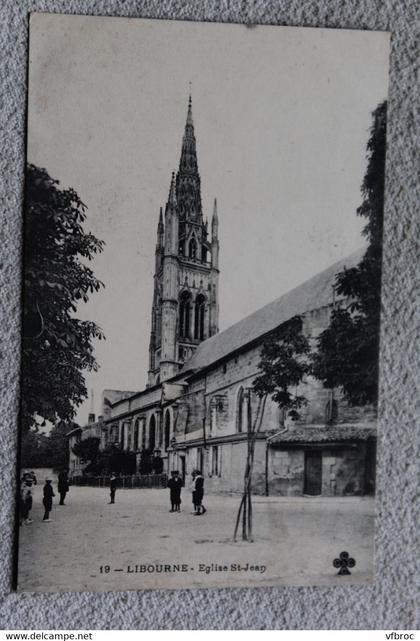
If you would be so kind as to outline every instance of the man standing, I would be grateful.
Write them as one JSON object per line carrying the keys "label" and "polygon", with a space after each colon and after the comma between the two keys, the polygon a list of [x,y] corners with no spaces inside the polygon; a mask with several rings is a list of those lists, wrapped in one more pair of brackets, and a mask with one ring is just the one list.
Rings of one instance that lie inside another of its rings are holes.
{"label": "man standing", "polygon": [[115,502],[115,495],[117,487],[117,476],[113,473],[112,472],[110,479],[110,500],[109,504],[114,504]]}
{"label": "man standing", "polygon": [[170,512],[180,511],[181,497],[182,480],[179,475],[179,470],[171,471],[171,479],[168,480],[167,486],[170,490],[170,496],[171,508]]}
{"label": "man standing", "polygon": [[53,491],[53,488],[51,484],[51,479],[46,479],[45,484],[43,490],[43,497],[44,513],[43,522],[49,522],[52,520],[48,517],[52,508],[52,500],[55,495]]}
{"label": "man standing", "polygon": [[58,490],[60,497],[59,505],[65,505],[64,501],[67,493],[69,490],[69,484],[68,479],[67,470],[61,470],[58,476]]}

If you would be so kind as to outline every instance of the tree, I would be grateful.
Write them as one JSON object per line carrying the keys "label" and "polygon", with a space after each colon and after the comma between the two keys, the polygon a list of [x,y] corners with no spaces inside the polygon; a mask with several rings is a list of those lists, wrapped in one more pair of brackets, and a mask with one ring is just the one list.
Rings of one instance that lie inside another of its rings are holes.
{"label": "tree", "polygon": [[67,469],[69,464],[69,450],[67,433],[78,426],[70,421],[61,420],[54,425],[48,437],[48,467],[51,467],[55,470]]}
{"label": "tree", "polygon": [[85,439],[83,439],[78,442],[76,442],[72,449],[73,453],[79,458],[83,461],[88,464],[85,469],[85,471],[90,471],[90,468],[94,466],[99,453],[100,439],[97,437],[88,437]]}
{"label": "tree", "polygon": [[303,332],[303,325],[301,316],[296,316],[281,325],[279,329],[271,334],[263,344],[259,366],[262,373],[253,381],[253,388],[259,399],[258,406],[254,421],[248,433],[248,449],[244,477],[244,489],[240,505],[238,510],[233,538],[236,542],[239,525],[242,515],[242,540],[252,540],[252,476],[256,438],[261,428],[266,401],[269,395],[277,403],[284,413],[289,412],[294,418],[298,418],[298,410],[308,402],[303,395],[297,394],[296,389],[310,369],[308,356],[310,349],[309,342]]}
{"label": "tree", "polygon": [[317,350],[313,357],[312,373],[328,388],[341,387],[345,397],[351,405],[364,405],[377,402],[378,390],[379,335],[380,325],[380,301],[384,192],[386,134],[386,102],[382,102],[374,112],[370,138],[367,145],[368,165],[361,189],[364,199],[356,214],[368,220],[362,233],[368,240],[368,247],[359,265],[351,269],[346,269],[337,275],[335,285],[336,293],[350,302],[339,305],[333,310],[329,326],[320,336],[318,340]]}
{"label": "tree", "polygon": [[28,164],[25,189],[24,276],[24,307],[22,353],[22,427],[24,432],[34,425],[36,415],[55,424],[59,420],[70,421],[75,416],[76,409],[87,396],[87,392],[83,372],[98,369],[93,353],[92,340],[104,338],[102,331],[94,322],[80,320],[75,316],[79,302],[87,302],[90,294],[98,291],[103,284],[96,278],[86,263],[103,250],[104,243],[83,229],[86,207],[73,189],[62,190],[58,188],[58,181],[50,177],[46,170]]}
{"label": "tree", "polygon": [[96,456],[83,471],[83,474],[104,475],[115,473],[125,475],[131,475],[136,473],[136,457],[134,452],[125,451],[113,444],[107,446],[104,450],[98,452]]}
{"label": "tree", "polygon": [[20,466],[30,468],[41,468],[50,466],[49,457],[50,452],[49,439],[44,433],[31,429],[22,435],[22,439],[20,453]]}
{"label": "tree", "polygon": [[263,372],[254,380],[253,387],[258,396],[269,395],[285,413],[289,412],[295,419],[299,417],[298,410],[307,403],[306,398],[296,393],[296,389],[305,375],[309,373],[310,367],[307,356],[310,351],[309,342],[303,332],[303,324],[301,316],[295,316],[286,322],[264,342],[261,353],[261,359],[258,367]]}

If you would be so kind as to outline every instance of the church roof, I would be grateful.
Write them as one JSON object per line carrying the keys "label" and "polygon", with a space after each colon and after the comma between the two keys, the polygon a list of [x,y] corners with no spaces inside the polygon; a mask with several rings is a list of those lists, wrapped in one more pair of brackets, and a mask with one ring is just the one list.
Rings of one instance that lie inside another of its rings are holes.
{"label": "church roof", "polygon": [[376,427],[371,424],[341,424],[330,426],[297,426],[290,430],[281,434],[276,435],[270,439],[270,445],[275,446],[280,446],[285,443],[305,443],[324,442],[366,440],[376,436]]}
{"label": "church roof", "polygon": [[138,393],[135,391],[119,390],[111,389],[105,389],[103,392],[103,405],[110,405],[126,399]]}
{"label": "church roof", "polygon": [[189,361],[185,363],[183,370],[185,372],[201,370],[226,357],[230,354],[261,338],[295,315],[301,315],[312,310],[319,309],[332,303],[332,295],[336,274],[344,269],[356,266],[360,261],[366,249],[360,249],[344,259],[334,264],[307,281],[271,302],[227,329],[202,342],[197,348]]}

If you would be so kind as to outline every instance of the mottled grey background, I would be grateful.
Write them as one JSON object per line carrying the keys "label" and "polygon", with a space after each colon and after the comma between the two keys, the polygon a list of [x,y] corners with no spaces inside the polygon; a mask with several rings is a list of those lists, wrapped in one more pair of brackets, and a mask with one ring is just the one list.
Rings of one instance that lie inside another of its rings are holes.
{"label": "mottled grey background", "polygon": [[[415,350],[419,324],[418,297],[415,287],[416,245],[420,230],[418,211],[419,193],[416,145],[419,123],[418,47],[419,37],[419,18],[416,1],[342,0],[271,2],[267,0],[140,1],[128,0],[3,0],[0,9],[0,184],[1,188],[0,297],[1,383],[0,406],[0,450],[2,454],[0,494],[1,559],[0,596],[0,628],[104,628],[108,629],[197,628],[315,629],[414,628],[418,622],[416,607],[416,524],[419,515],[416,494],[419,442],[415,419],[419,417],[418,372]],[[371,587],[313,588],[270,588],[223,590],[116,592],[112,593],[16,594],[11,591],[13,559],[14,497],[19,371],[21,213],[25,142],[27,31],[28,11],[39,11],[232,22],[386,30],[392,31],[389,109],[384,268],[379,451],[376,544],[376,581]]]}

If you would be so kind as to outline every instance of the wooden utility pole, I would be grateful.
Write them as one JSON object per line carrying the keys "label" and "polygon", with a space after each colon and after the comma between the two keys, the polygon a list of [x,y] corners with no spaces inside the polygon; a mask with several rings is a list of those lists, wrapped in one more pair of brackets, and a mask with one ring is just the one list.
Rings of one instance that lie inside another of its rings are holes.
{"label": "wooden utility pole", "polygon": [[259,397],[258,405],[255,420],[253,425],[248,420],[247,443],[247,457],[244,476],[244,489],[237,515],[233,538],[236,542],[240,521],[242,515],[242,540],[253,541],[252,516],[252,477],[256,439],[261,427],[267,396],[267,393],[263,396]]}

